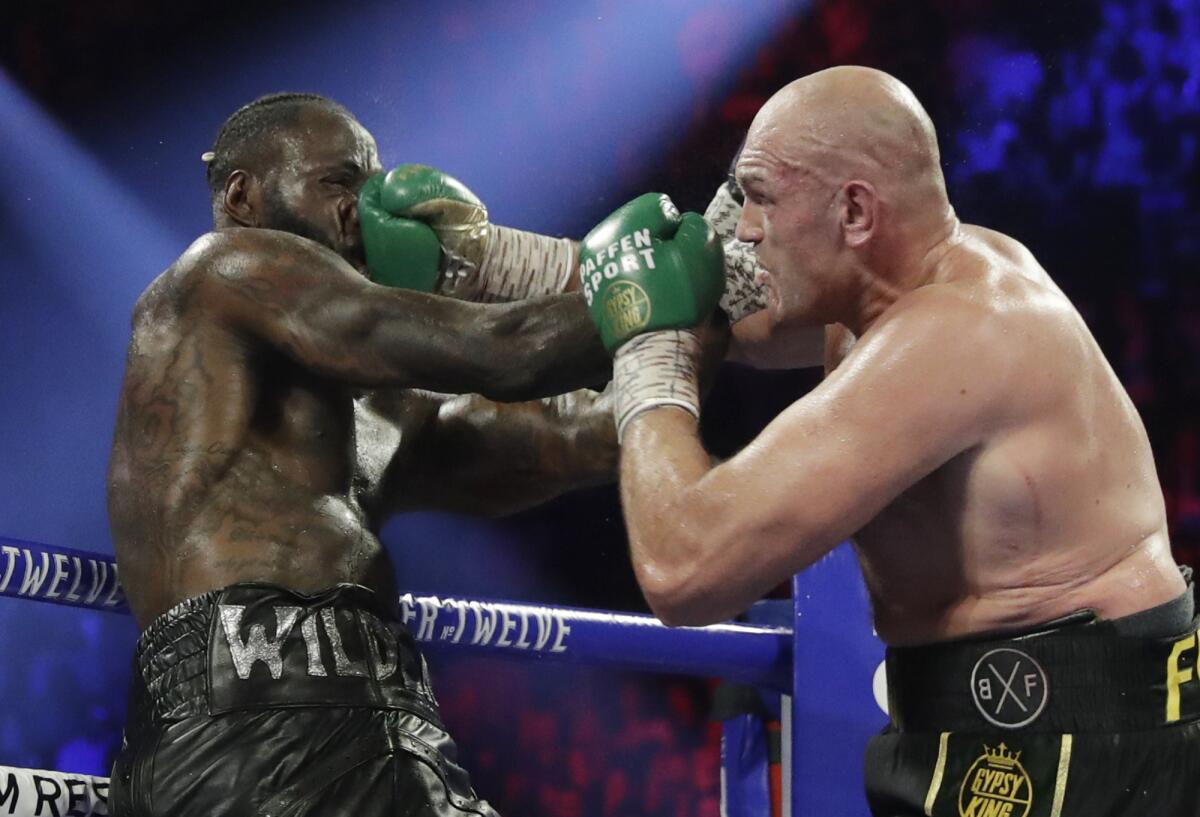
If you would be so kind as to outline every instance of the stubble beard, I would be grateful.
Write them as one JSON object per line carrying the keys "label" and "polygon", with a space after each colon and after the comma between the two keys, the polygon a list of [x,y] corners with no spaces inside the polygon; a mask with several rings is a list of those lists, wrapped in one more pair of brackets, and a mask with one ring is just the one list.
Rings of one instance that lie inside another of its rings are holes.
{"label": "stubble beard", "polygon": [[357,268],[360,259],[352,258],[347,248],[340,246],[328,232],[288,207],[277,189],[273,189],[264,196],[264,227],[290,233],[313,241],[329,249]]}

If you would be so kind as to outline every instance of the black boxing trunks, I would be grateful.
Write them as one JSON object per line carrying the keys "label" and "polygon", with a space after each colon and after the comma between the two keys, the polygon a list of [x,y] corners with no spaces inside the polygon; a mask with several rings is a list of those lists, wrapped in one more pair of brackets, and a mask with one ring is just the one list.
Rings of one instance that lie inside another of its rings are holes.
{"label": "black boxing trunks", "polygon": [[1146,614],[1106,622],[1086,611],[1024,632],[887,650],[890,726],[870,741],[866,756],[867,799],[875,817],[1180,817],[1200,815],[1200,628],[1190,583],[1185,595]]}
{"label": "black boxing trunks", "polygon": [[268,584],[243,582],[184,601],[151,623],[137,643],[124,743],[113,768],[112,813],[121,817],[212,815],[299,817],[303,815],[370,817],[496,816],[493,809],[475,796],[465,772],[455,764],[455,746],[443,727],[423,659],[393,610],[367,588],[346,583],[309,596]]}

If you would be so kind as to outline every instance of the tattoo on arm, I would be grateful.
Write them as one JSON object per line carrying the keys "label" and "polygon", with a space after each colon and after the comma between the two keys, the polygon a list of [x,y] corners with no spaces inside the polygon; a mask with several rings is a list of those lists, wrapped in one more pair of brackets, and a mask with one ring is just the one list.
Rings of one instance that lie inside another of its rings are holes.
{"label": "tattoo on arm", "polygon": [[559,295],[508,304],[474,304],[413,291],[385,288],[366,281],[336,255],[310,241],[265,229],[239,232],[231,241],[254,245],[215,260],[211,300],[241,331],[258,337],[319,374],[355,385],[413,387],[453,393],[480,393],[500,400],[525,400],[606,381],[610,365],[580,295]]}

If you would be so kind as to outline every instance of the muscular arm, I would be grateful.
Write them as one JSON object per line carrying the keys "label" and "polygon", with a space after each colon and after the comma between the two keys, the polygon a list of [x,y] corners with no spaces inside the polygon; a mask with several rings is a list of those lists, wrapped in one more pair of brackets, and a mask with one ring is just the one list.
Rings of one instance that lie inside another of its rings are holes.
{"label": "muscular arm", "polygon": [[740,612],[784,578],[810,564],[857,531],[903,491],[955,455],[975,445],[994,421],[1003,390],[1013,387],[1011,374],[992,349],[1001,348],[1004,340],[980,310],[952,293],[918,292],[865,335],[823,383],[773,421],[757,439],[735,457],[713,468],[698,438],[695,419],[667,408],[646,412],[631,422],[622,445],[621,489],[635,573],[652,609],[667,623],[703,625]]}
{"label": "muscular arm", "polygon": [[192,248],[204,270],[199,289],[204,308],[240,334],[259,339],[321,375],[362,387],[391,386],[424,388],[451,393],[477,392],[498,400],[520,400],[560,393],[608,379],[608,362],[580,295],[557,295],[510,304],[483,305],[372,284],[332,252],[308,240],[285,233],[259,229],[225,231],[211,235]]}
{"label": "muscular arm", "polygon": [[400,442],[370,503],[376,525],[391,513],[419,509],[435,509],[496,516],[517,512],[572,490],[615,481],[617,464],[617,447],[610,394],[583,390],[530,403],[499,404],[476,395],[451,396],[412,391],[375,393],[364,407],[372,416],[363,420],[390,424],[400,434]]}

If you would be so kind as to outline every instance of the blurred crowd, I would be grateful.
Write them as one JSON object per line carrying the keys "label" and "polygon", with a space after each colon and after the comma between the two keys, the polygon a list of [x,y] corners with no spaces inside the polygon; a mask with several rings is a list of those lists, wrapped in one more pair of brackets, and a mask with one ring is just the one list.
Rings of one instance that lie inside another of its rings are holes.
{"label": "blurred crowd", "polygon": [[[37,627],[0,627],[0,655],[6,656],[4,672],[0,672],[0,701],[10,704],[0,708],[0,765],[91,774],[107,774],[120,743],[125,708],[126,672],[130,657],[126,644],[130,643],[132,624],[116,621],[112,613],[84,612],[69,607],[47,606],[38,612]],[[34,644],[55,643],[56,650],[29,649],[31,640]],[[29,601],[3,599],[3,604],[28,608]],[[121,645],[115,652],[114,643]]]}
{"label": "blurred crowd", "polygon": [[437,655],[430,662],[447,724],[459,745],[462,763],[470,772],[478,790],[504,813],[561,817],[717,816],[719,807],[719,725],[707,721],[709,691],[707,685],[677,679],[636,676],[551,663],[511,664],[493,660]]}

